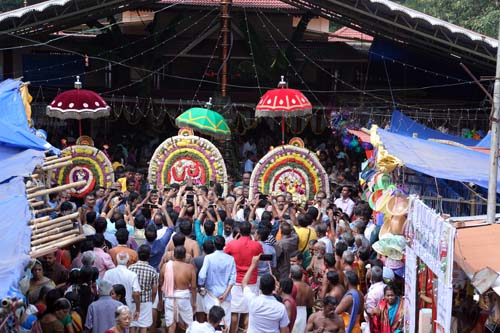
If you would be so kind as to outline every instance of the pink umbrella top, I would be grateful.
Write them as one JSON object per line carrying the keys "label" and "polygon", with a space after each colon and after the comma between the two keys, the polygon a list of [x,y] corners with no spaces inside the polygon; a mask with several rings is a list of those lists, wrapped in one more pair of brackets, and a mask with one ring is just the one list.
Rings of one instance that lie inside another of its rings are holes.
{"label": "pink umbrella top", "polygon": [[256,117],[278,117],[299,116],[313,113],[312,112],[312,106],[310,102],[304,94],[298,90],[287,88],[283,76],[279,84],[279,88],[267,91],[261,98],[256,107]]}

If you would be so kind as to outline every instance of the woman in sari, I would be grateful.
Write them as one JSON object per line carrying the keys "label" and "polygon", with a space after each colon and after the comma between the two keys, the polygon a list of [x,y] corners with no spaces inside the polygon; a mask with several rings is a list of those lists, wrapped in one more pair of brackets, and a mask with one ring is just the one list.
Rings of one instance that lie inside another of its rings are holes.
{"label": "woman in sari", "polygon": [[403,300],[399,294],[397,289],[393,284],[388,284],[384,289],[384,299],[382,299],[373,313],[372,322],[373,326],[372,333],[402,333],[404,324],[403,315],[404,307]]}
{"label": "woman in sari", "polygon": [[[42,263],[36,259],[35,263],[31,269],[32,274],[32,278],[30,280],[30,285],[26,295],[28,298],[30,304],[36,304],[41,298],[41,293],[42,289],[47,290],[55,288],[55,283],[50,279],[44,276]],[[42,296],[44,294],[42,291]]]}

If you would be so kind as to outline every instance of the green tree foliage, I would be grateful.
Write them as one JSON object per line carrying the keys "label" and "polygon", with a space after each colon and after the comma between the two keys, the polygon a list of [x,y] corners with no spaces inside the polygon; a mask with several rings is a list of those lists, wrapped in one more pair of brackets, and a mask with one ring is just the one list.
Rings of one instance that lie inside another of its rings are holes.
{"label": "green tree foliage", "polygon": [[495,0],[393,0],[406,6],[423,12],[427,14],[486,35],[491,36],[496,38],[498,34],[498,25],[500,14],[500,5],[497,5]]}
{"label": "green tree foliage", "polygon": [[0,0],[0,12],[8,11],[11,10],[22,7],[24,2],[22,1],[24,0]]}

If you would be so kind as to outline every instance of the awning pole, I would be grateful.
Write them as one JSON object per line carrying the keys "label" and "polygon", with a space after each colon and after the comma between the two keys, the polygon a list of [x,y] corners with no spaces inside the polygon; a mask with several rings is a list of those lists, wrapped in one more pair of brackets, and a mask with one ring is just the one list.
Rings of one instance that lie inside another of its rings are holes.
{"label": "awning pole", "polygon": [[[491,224],[495,223],[496,207],[496,197],[497,185],[499,138],[500,104],[500,41],[497,49],[497,55],[496,72],[493,99],[493,115],[491,118],[491,136],[490,159],[490,169],[488,187],[487,218],[487,223]],[[499,25],[498,38],[500,39],[500,23]]]}

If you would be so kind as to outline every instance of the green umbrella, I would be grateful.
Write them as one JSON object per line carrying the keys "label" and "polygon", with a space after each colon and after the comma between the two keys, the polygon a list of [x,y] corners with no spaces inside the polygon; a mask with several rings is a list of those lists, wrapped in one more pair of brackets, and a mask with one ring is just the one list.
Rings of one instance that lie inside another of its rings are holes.
{"label": "green umbrella", "polygon": [[180,127],[188,127],[203,133],[214,136],[229,136],[231,132],[227,123],[223,116],[217,112],[209,109],[211,105],[211,97],[210,101],[206,104],[206,108],[194,107],[189,109],[176,118],[176,125]]}

